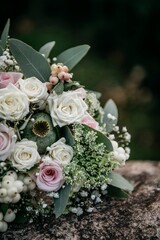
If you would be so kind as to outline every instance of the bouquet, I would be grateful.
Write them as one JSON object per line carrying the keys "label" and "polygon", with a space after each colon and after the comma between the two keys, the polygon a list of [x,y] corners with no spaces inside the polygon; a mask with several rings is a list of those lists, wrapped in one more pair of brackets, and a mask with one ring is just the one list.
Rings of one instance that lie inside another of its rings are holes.
{"label": "bouquet", "polygon": [[53,215],[58,218],[61,214],[73,213],[78,216],[86,212],[92,212],[95,206],[109,196],[127,197],[133,189],[131,184],[114,170],[125,164],[130,154],[129,142],[131,137],[125,126],[121,128],[117,125],[118,119],[118,110],[113,100],[109,99],[103,109],[99,101],[100,93],[91,91],[87,89],[74,79],[72,69],[86,54],[90,48],[87,44],[68,49],[52,59],[48,57],[55,43],[51,42],[44,45],[38,52],[20,40],[10,38],[8,34],[10,22],[8,20],[2,33],[0,43],[0,232],[6,232],[9,223],[14,221],[18,223],[31,222],[40,217],[49,217]]}

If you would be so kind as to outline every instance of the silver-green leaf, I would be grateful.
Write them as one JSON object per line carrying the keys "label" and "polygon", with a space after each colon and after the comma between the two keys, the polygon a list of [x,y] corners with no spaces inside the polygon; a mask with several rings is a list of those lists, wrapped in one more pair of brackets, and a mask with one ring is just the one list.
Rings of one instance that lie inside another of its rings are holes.
{"label": "silver-green leaf", "polygon": [[52,41],[45,44],[45,45],[40,48],[39,52],[45,56],[45,58],[48,58],[50,54],[50,53],[53,48],[55,44],[55,41]]}
{"label": "silver-green leaf", "polygon": [[47,61],[40,53],[35,50],[30,46],[23,42],[19,40],[11,38],[9,41],[11,51],[21,69],[26,78],[33,76],[37,78],[41,81],[44,82],[48,81],[51,73],[50,67]]}
{"label": "silver-green leaf", "polygon": [[65,211],[68,201],[71,189],[71,185],[66,185],[65,188],[61,188],[59,192],[59,198],[55,198],[54,201],[55,206],[54,211],[56,218],[57,218]]}
{"label": "silver-green leaf", "polygon": [[90,46],[88,45],[80,45],[75,47],[74,47],[66,50],[59,55],[57,57],[57,61],[58,63],[62,63],[67,66],[68,66],[69,70],[71,70],[82,58],[86,55],[90,48]]}
{"label": "silver-green leaf", "polygon": [[74,144],[74,138],[70,129],[68,126],[63,126],[61,129],[61,134],[66,140],[66,144],[70,145],[71,146],[75,145]]}
{"label": "silver-green leaf", "polygon": [[64,89],[64,85],[62,81],[60,81],[54,88],[54,90],[58,96],[59,95],[62,94]]}
{"label": "silver-green leaf", "polygon": [[112,172],[110,175],[110,177],[112,180],[110,184],[111,185],[118,188],[125,190],[130,191],[130,192],[134,190],[132,189],[134,189],[132,184],[127,181],[129,180],[127,180],[119,174],[115,172]]}
{"label": "silver-green leaf", "polygon": [[[106,103],[104,107],[104,114],[105,112],[104,116],[103,121],[106,125],[106,128],[107,132],[111,132],[113,130],[113,126],[117,124],[118,120],[118,111],[117,107],[115,103],[112,99],[109,99]],[[110,115],[114,118],[113,119],[109,117],[108,113],[109,114],[112,114]]]}
{"label": "silver-green leaf", "polygon": [[8,19],[3,31],[1,37],[1,46],[4,50],[5,49],[8,37],[9,30],[10,26],[10,19]]}

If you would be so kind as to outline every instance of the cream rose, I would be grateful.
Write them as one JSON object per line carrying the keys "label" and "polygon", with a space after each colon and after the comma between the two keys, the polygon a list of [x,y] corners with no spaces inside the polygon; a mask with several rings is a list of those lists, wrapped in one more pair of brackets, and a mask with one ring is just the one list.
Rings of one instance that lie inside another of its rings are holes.
{"label": "cream rose", "polygon": [[73,156],[73,151],[72,147],[66,144],[65,143],[65,138],[62,138],[60,139],[49,147],[49,154],[52,158],[53,159],[57,160],[62,166],[68,165],[71,160],[72,160]]}
{"label": "cream rose", "polygon": [[12,84],[10,83],[6,88],[0,89],[0,118],[12,121],[15,121],[23,119],[29,112],[29,103],[26,94],[22,93],[19,89]]}
{"label": "cream rose", "polygon": [[30,141],[26,139],[24,139],[15,144],[14,150],[9,157],[9,161],[10,159],[12,162],[13,167],[17,168],[19,171],[24,170],[26,170],[32,168],[35,164],[39,162],[40,160],[41,159],[37,149],[37,145],[34,141]]}
{"label": "cream rose", "polygon": [[48,102],[50,114],[51,115],[54,126],[59,125],[60,127],[74,123],[80,123],[84,115],[88,108],[88,107],[86,104],[76,91],[66,91],[68,92],[64,92],[60,95],[52,95],[48,98]]}
{"label": "cream rose", "polygon": [[0,124],[0,161],[5,161],[10,154],[10,153],[14,147],[17,137],[15,134],[14,130],[13,128],[9,128],[8,126],[1,123]]}
{"label": "cream rose", "polygon": [[30,102],[36,104],[40,105],[44,103],[44,102],[47,98],[48,97],[47,88],[46,84],[41,82],[40,80],[35,77],[31,77],[31,78],[24,79],[26,80],[21,79],[18,81],[20,90],[26,94],[27,95]]}

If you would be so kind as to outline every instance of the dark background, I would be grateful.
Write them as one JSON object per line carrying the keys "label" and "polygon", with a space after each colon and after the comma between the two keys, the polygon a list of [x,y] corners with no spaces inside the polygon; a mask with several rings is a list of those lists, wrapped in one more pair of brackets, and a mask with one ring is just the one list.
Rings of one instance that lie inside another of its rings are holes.
{"label": "dark background", "polygon": [[78,45],[87,43],[91,46],[91,50],[85,58],[73,69],[74,79],[79,81],[88,88],[102,92],[101,102],[103,106],[106,100],[112,98],[118,106],[120,118],[119,119],[119,126],[126,125],[132,136],[131,150],[131,159],[155,160],[159,160],[159,142],[160,128],[159,126],[160,118],[159,110],[160,100],[159,94],[160,82],[160,1],[158,0],[92,0],[78,1],[64,0],[58,1],[50,0],[10,1],[9,0],[1,2],[0,30],[2,30],[8,18],[12,19],[11,20],[10,36],[20,39],[31,45],[38,50],[44,44],[49,41],[55,40],[56,44],[51,56],[56,56],[65,49]]}

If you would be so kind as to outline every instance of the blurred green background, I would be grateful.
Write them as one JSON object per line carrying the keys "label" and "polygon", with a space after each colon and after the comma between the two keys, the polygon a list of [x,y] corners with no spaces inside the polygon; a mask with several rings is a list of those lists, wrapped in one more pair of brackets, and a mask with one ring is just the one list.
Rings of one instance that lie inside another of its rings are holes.
{"label": "blurred green background", "polygon": [[91,0],[80,1],[66,0],[57,1],[51,0],[30,0],[23,2],[6,0],[1,3],[0,30],[2,30],[8,18],[11,18],[11,27],[10,34],[11,36],[22,40],[31,45],[38,50],[44,44],[49,41],[55,40],[56,44],[51,56],[56,56],[64,50],[71,47],[85,43],[90,45],[91,49],[87,56],[73,69],[74,79],[80,82],[90,89],[102,92],[101,102],[103,106],[110,97],[116,102],[119,110],[119,126],[126,125],[132,136],[131,149],[131,159],[154,160],[159,160],[159,139],[160,129],[159,125],[160,119],[159,109],[160,99],[159,93],[160,83],[160,63],[159,59],[160,53],[160,1],[158,0]]}

